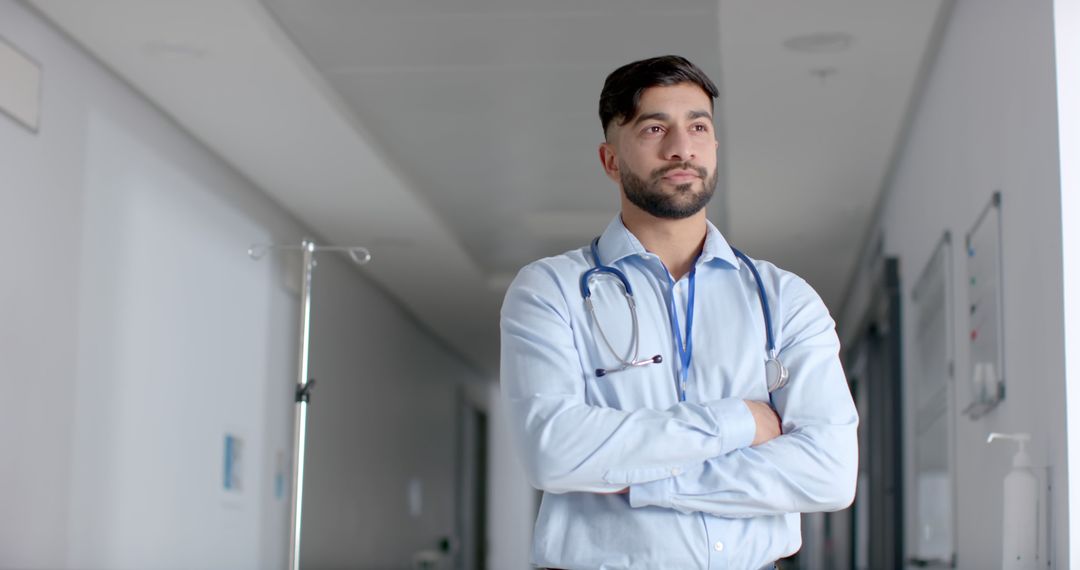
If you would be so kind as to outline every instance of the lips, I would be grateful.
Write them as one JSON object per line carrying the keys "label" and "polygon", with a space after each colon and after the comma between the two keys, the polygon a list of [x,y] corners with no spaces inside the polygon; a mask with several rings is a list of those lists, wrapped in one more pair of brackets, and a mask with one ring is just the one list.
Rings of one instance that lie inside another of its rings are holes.
{"label": "lips", "polygon": [[675,170],[665,174],[662,178],[667,181],[678,184],[689,182],[702,177],[697,172],[689,170]]}

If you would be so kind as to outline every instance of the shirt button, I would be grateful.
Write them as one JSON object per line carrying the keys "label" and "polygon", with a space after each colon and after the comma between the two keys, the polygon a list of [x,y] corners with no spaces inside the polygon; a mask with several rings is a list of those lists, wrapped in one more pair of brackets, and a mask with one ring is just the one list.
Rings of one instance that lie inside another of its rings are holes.
{"label": "shirt button", "polygon": [[673,476],[677,476],[681,475],[682,471],[680,468],[673,468],[672,470],[671,468],[671,473]]}
{"label": "shirt button", "polygon": [[722,552],[724,549],[724,543],[719,541],[715,543],[714,548],[717,552]]}

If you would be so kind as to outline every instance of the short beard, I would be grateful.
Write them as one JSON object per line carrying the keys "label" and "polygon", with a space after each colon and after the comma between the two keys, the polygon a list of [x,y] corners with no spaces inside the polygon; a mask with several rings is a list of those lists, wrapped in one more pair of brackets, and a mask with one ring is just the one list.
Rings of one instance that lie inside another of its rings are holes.
{"label": "short beard", "polygon": [[[669,166],[654,170],[650,175],[650,180],[646,181],[632,172],[625,163],[620,163],[620,180],[624,193],[631,203],[655,217],[675,220],[687,218],[701,211],[708,203],[714,194],[718,179],[718,173],[714,173],[711,178],[707,178],[707,172],[703,167],[695,166],[685,163]],[[675,169],[683,169],[697,171],[703,184],[701,192],[693,193],[694,182],[677,185],[673,194],[666,194],[661,187],[663,175]]]}

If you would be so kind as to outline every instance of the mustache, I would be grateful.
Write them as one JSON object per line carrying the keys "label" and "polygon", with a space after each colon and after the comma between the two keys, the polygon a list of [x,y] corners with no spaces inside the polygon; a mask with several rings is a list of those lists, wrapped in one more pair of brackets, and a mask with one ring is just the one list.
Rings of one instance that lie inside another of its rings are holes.
{"label": "mustache", "polygon": [[703,179],[707,179],[707,170],[703,167],[687,162],[684,163],[676,164],[656,169],[651,173],[651,177],[655,179],[662,177],[668,173],[675,170],[691,170],[695,172]]}

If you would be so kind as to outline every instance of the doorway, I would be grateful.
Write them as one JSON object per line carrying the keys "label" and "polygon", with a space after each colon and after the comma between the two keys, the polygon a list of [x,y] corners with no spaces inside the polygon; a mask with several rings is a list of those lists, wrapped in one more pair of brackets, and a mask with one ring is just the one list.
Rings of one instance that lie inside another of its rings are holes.
{"label": "doorway", "polygon": [[886,568],[904,568],[903,425],[903,406],[901,338],[901,293],[898,258],[883,258],[877,271],[871,301],[861,322],[855,343],[845,351],[846,366],[852,391],[860,418],[859,435],[860,461],[856,499],[845,521],[838,521],[834,528],[850,528],[850,540],[846,552],[833,554],[850,562],[841,566],[857,569]]}
{"label": "doorway", "polygon": [[487,522],[488,424],[487,413],[464,398],[461,407],[462,415],[461,444],[461,475],[459,493],[459,527],[460,545],[457,568],[469,570],[484,570],[487,566]]}

